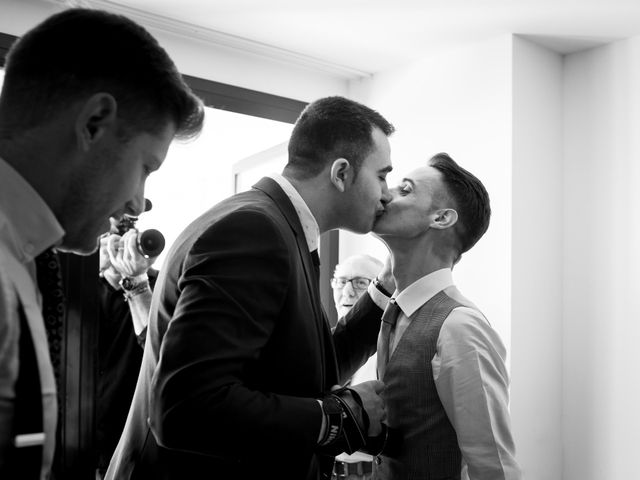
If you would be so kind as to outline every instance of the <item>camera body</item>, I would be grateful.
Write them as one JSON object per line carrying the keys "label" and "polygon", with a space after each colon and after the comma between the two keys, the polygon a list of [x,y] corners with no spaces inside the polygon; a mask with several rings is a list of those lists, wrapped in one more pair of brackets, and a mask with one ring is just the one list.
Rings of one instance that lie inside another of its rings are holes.
{"label": "camera body", "polygon": [[[138,233],[136,241],[137,251],[146,258],[158,256],[164,248],[165,244],[165,239],[161,232],[155,229],[149,229]],[[136,227],[136,224],[138,217],[126,214],[125,213],[116,226],[117,232],[121,236],[129,230]]]}

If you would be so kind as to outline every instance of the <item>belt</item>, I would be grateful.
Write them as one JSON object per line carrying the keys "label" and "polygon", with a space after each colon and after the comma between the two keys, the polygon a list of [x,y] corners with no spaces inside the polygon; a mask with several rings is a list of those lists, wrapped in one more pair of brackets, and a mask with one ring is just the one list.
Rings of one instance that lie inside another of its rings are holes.
{"label": "belt", "polygon": [[350,475],[363,475],[372,473],[373,467],[372,468],[373,463],[368,461],[363,461],[351,463],[344,462],[336,460],[334,464],[334,473],[338,479],[347,477]]}

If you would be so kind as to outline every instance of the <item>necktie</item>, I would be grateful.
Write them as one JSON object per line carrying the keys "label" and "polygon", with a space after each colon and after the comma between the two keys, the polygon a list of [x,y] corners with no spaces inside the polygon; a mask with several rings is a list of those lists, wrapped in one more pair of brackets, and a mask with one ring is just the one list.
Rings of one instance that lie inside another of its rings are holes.
{"label": "necktie", "polygon": [[320,260],[317,249],[314,250],[310,252],[312,257],[314,268],[316,275],[316,276],[319,280],[320,274]]}
{"label": "necktie", "polygon": [[55,249],[51,248],[36,257],[37,280],[42,299],[42,310],[48,341],[50,355],[58,388],[60,388],[60,376],[62,360],[61,355],[63,335],[63,320],[65,312],[65,301],[59,259]]}
{"label": "necktie", "polygon": [[378,357],[378,378],[382,381],[389,358],[390,334],[396,323],[401,310],[394,298],[391,298],[388,305],[383,314],[381,328],[378,339],[377,349]]}

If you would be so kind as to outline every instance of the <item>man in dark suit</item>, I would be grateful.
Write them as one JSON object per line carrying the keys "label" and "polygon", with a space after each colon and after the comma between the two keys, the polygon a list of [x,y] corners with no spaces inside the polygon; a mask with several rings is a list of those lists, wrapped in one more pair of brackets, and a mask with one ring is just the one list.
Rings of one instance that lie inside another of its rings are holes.
{"label": "man in dark suit", "polygon": [[374,303],[375,287],[355,305],[345,322],[338,324],[333,336],[321,305],[318,282],[317,235],[338,227],[361,233],[370,231],[376,219],[383,213],[389,197],[385,176],[391,169],[389,140],[394,127],[379,114],[362,104],[340,97],[327,97],[310,104],[297,120],[289,144],[289,160],[282,174],[263,178],[250,190],[224,200],[192,223],[173,244],[154,291],[146,346],[134,400],[123,435],[107,472],[108,479],[150,478],[301,479],[329,478],[335,453],[359,449],[365,441],[359,435],[375,437],[381,432],[385,409],[378,394],[383,385],[377,380],[353,386],[351,390],[331,394],[331,388],[344,382],[373,353],[382,310]]}

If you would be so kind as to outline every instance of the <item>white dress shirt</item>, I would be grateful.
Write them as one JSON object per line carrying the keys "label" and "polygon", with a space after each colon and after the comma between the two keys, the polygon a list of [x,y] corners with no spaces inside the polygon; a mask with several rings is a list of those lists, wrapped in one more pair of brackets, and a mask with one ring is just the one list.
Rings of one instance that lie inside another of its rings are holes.
{"label": "white dress shirt", "polygon": [[520,469],[515,459],[515,448],[511,430],[509,407],[509,375],[505,366],[506,350],[499,336],[479,310],[454,287],[451,270],[447,268],[436,271],[421,278],[402,291],[393,294],[401,311],[396,326],[390,337],[390,356],[410,323],[412,315],[430,299],[442,290],[452,298],[465,306],[454,309],[443,323],[436,344],[436,353],[431,362],[437,392],[449,419],[454,427],[463,457],[462,480],[517,480],[522,478]]}
{"label": "white dress shirt", "polygon": [[9,164],[0,158],[0,464],[5,457],[13,439],[11,430],[15,399],[15,383],[18,376],[20,321],[18,305],[22,304],[31,333],[38,364],[43,400],[44,416],[43,420],[44,438],[41,478],[48,478],[54,452],[57,415],[56,384],[50,358],[44,322],[41,311],[41,298],[36,279],[35,257],[61,240],[64,232],[52,212],[37,193]]}
{"label": "white dress shirt", "polygon": [[316,220],[311,211],[300,194],[290,182],[280,174],[274,173],[269,175],[281,187],[292,203],[295,210],[301,223],[310,252],[317,249],[319,244],[319,227]]}

